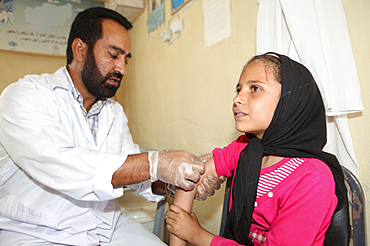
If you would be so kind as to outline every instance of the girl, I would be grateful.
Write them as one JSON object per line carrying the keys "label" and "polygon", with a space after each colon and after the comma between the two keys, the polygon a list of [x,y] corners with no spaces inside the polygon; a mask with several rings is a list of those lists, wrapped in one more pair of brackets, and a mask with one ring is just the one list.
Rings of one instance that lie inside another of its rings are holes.
{"label": "girl", "polygon": [[233,177],[226,227],[223,237],[213,235],[200,226],[195,215],[189,211],[196,191],[186,192],[178,188],[173,205],[168,212],[167,227],[175,239],[171,243],[178,239],[198,245],[322,245],[334,211],[342,207],[346,198],[343,173],[335,156],[322,151],[326,141],[325,111],[319,90],[310,72],[302,65],[282,55],[268,53],[253,57],[243,69],[237,87],[237,95],[234,99],[233,110],[237,130],[246,133],[225,148],[213,150],[213,157],[206,162],[206,173],[203,178],[211,174],[219,176]]}

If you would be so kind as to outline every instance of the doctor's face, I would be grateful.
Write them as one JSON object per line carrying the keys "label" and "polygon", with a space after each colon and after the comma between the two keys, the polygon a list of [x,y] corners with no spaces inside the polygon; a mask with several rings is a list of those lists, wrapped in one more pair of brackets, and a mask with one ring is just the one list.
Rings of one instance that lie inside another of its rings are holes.
{"label": "doctor's face", "polygon": [[117,22],[110,20],[103,20],[102,24],[103,28],[103,37],[96,42],[93,48],[89,48],[87,52],[83,67],[81,71],[81,77],[84,85],[90,94],[98,98],[109,98],[114,96],[120,85],[122,79],[126,72],[126,65],[130,56],[131,43],[126,29]]}

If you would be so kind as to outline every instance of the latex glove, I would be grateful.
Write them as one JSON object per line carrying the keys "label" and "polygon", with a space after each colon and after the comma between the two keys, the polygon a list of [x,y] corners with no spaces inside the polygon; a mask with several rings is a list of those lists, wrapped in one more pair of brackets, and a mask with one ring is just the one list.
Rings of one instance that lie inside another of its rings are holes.
{"label": "latex glove", "polygon": [[[220,189],[222,183],[226,180],[225,176],[223,176],[217,177],[216,171],[212,174],[207,174],[207,177],[203,177],[197,187],[197,193],[195,199],[203,201],[207,199],[207,196],[211,196],[214,195],[216,190]],[[206,154],[200,157],[200,158],[204,163],[213,157],[213,154],[209,153],[211,154]]]}
{"label": "latex glove", "polygon": [[205,162],[212,158],[213,156],[213,154],[211,153],[207,153],[209,154],[206,154],[200,157],[200,159],[204,162]]}
{"label": "latex glove", "polygon": [[194,155],[189,152],[180,150],[166,150],[162,151],[148,151],[148,158],[150,165],[151,182],[154,182],[158,180],[180,187],[186,190],[191,190],[195,187],[194,183],[198,181],[201,175],[205,169],[204,164],[201,159]]}
{"label": "latex glove", "polygon": [[226,180],[225,176],[216,177],[218,176],[216,175],[209,174],[207,177],[202,178],[201,182],[198,184],[197,189],[197,193],[195,199],[198,200],[202,201],[206,200],[208,196],[212,196],[214,195],[216,190],[220,189],[222,183]]}

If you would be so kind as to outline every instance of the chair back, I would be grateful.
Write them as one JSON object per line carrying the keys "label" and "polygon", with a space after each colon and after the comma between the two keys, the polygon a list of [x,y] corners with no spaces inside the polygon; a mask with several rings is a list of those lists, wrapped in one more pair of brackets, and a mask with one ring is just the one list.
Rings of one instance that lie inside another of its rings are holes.
{"label": "chair back", "polygon": [[351,232],[351,228],[349,216],[349,210],[348,201],[346,201],[342,209],[339,210],[334,213],[329,227],[325,234],[324,246],[349,246],[350,242]]}
{"label": "chair back", "polygon": [[365,223],[366,219],[365,214],[365,201],[364,203],[365,198],[363,190],[360,182],[352,172],[346,168],[342,166],[342,169],[344,173],[346,185],[347,186],[349,203],[349,208],[351,228],[351,239],[354,243],[351,245],[358,246],[363,246],[367,245],[366,242],[366,227]]}

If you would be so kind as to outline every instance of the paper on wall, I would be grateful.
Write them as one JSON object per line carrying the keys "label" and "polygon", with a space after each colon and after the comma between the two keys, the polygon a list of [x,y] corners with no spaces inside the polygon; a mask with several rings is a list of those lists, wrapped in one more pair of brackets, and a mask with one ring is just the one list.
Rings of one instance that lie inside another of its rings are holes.
{"label": "paper on wall", "polygon": [[231,36],[230,11],[230,0],[203,0],[204,24],[204,38],[206,47],[211,45]]}

